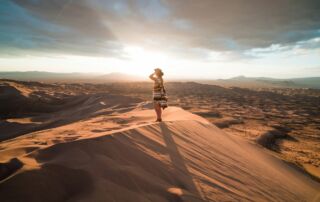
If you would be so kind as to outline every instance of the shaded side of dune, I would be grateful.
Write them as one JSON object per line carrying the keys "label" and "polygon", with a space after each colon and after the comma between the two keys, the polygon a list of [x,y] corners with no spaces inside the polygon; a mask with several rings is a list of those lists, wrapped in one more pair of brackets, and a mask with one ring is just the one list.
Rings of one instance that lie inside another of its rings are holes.
{"label": "shaded side of dune", "polygon": [[0,163],[0,181],[3,180],[8,177],[12,174],[16,172],[21,168],[23,167],[23,163],[18,159],[17,158],[13,158],[8,161],[9,162]]}
{"label": "shaded side of dune", "polygon": [[61,165],[55,164],[46,164],[40,168],[20,173],[0,184],[0,195],[1,201],[24,201],[41,202],[46,201],[50,202],[61,201],[65,201],[79,197],[84,194],[91,191],[93,188],[93,183],[92,179],[88,173],[82,170],[69,168]]}

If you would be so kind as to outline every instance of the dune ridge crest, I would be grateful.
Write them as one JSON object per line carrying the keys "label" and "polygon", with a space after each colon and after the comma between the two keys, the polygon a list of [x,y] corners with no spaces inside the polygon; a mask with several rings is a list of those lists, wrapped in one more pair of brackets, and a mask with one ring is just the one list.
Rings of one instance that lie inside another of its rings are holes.
{"label": "dune ridge crest", "polygon": [[34,132],[1,143],[0,160],[7,162],[15,156],[23,163],[22,167],[0,182],[0,201],[112,201],[240,201],[315,201],[320,188],[319,184],[276,158],[266,153],[264,149],[251,144],[237,137],[228,135],[203,118],[177,107],[170,107],[164,111],[162,123],[153,123],[154,111],[150,109],[150,103],[141,103],[127,110],[122,107],[114,114],[106,116],[102,113],[90,118],[54,128]]}

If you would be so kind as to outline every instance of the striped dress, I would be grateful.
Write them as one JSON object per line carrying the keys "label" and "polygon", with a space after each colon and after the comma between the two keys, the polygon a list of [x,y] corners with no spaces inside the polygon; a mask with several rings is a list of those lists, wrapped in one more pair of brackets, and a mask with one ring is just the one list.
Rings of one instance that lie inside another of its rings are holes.
{"label": "striped dress", "polygon": [[154,103],[156,103],[160,104],[163,108],[167,107],[167,98],[165,93],[164,90],[163,84],[161,79],[159,78],[155,78],[154,82],[153,91],[153,99]]}

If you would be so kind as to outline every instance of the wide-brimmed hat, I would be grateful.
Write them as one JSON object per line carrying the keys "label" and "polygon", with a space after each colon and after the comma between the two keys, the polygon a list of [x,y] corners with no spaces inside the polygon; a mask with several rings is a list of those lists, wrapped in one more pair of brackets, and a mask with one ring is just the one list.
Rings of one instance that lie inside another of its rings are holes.
{"label": "wide-brimmed hat", "polygon": [[158,71],[159,71],[161,76],[165,75],[164,74],[163,71],[159,68],[154,69],[155,72]]}

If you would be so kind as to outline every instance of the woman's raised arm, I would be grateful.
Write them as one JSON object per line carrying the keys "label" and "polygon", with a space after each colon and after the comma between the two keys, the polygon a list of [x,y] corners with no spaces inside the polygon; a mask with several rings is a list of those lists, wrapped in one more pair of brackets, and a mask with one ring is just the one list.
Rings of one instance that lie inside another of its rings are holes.
{"label": "woman's raised arm", "polygon": [[154,73],[153,73],[148,77],[152,80],[155,80],[154,75]]}

